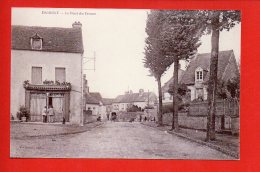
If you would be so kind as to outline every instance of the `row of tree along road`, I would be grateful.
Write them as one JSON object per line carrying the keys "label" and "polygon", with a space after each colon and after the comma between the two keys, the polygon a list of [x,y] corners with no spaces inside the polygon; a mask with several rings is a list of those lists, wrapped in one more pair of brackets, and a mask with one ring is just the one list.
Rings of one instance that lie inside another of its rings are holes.
{"label": "row of tree along road", "polygon": [[178,123],[178,100],[177,96],[178,88],[178,76],[179,60],[189,60],[196,53],[198,48],[201,44],[200,39],[204,34],[211,34],[211,49],[210,72],[208,87],[208,104],[207,127],[207,132],[206,141],[215,140],[215,128],[216,96],[218,80],[217,75],[219,44],[219,35],[222,30],[226,30],[228,31],[233,27],[240,22],[240,11],[232,10],[227,11],[205,10],[152,10],[148,15],[146,26],[146,32],[148,36],[146,39],[144,66],[149,69],[151,76],[154,76],[158,83],[159,103],[158,123],[162,126],[162,102],[161,79],[162,76],[169,67],[174,63],[173,103],[173,113],[172,130],[178,131],[179,128]]}

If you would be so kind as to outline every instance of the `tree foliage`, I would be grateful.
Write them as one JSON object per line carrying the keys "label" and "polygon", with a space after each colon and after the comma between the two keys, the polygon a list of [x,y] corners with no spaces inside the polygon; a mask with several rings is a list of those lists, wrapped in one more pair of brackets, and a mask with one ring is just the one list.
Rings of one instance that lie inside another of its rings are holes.
{"label": "tree foliage", "polygon": [[227,81],[226,82],[220,79],[219,78],[217,85],[218,83],[217,90],[217,97],[221,99],[230,99],[239,98],[240,90],[240,77],[238,76],[233,78],[232,78]]}
{"label": "tree foliage", "polygon": [[200,41],[199,41],[202,34],[202,29],[200,24],[198,20],[199,15],[197,15],[197,11],[185,10],[168,10],[164,12],[164,14],[165,22],[164,22],[161,40],[162,42],[164,54],[171,57],[173,62],[177,60],[184,60],[188,59],[193,56],[196,52],[198,47],[201,45]]}
{"label": "tree foliage", "polygon": [[[186,95],[186,94],[188,90],[187,85],[183,84],[179,84],[178,87],[178,92],[177,90],[178,96],[180,96],[181,97]],[[170,93],[172,96],[173,94],[174,87],[172,82],[169,86],[168,93]]]}
{"label": "tree foliage", "polygon": [[239,100],[240,96],[240,76],[236,76],[238,77],[233,78],[229,80],[228,79],[227,85],[227,87],[226,85],[228,91],[229,91],[231,98],[238,98]]}
{"label": "tree foliage", "polygon": [[144,66],[149,69],[151,75],[155,77],[157,81],[161,76],[162,76],[167,69],[172,63],[170,58],[164,55],[163,50],[162,39],[159,38],[161,38],[163,21],[163,11],[161,10],[153,10],[148,14],[146,26],[146,32],[148,36],[145,41],[146,42],[145,51]]}
{"label": "tree foliage", "polygon": [[[201,23],[201,27],[203,28],[205,34],[210,34],[214,28],[218,30],[221,31],[225,30],[228,31],[232,28],[237,24],[240,23],[241,18],[240,11],[236,10],[198,10],[197,13],[198,18]],[[218,22],[216,23],[214,23],[214,21],[216,18],[216,17],[218,18]]]}
{"label": "tree foliage", "polygon": [[226,85],[226,84],[223,80],[219,79],[217,83],[218,84],[217,89],[217,97],[221,99],[226,99],[228,96],[228,91]]}

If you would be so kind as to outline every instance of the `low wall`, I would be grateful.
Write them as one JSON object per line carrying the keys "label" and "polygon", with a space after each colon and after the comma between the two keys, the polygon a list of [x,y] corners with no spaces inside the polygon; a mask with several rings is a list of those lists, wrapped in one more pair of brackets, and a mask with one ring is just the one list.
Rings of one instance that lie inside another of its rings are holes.
{"label": "low wall", "polygon": [[84,118],[83,116],[84,122],[84,124],[93,122],[97,121],[98,115],[94,115],[86,113],[84,113]]}
{"label": "low wall", "polygon": [[[239,104],[234,100],[217,100],[216,103],[216,116],[221,116],[226,115],[224,116],[238,117],[239,115]],[[194,102],[190,103],[189,110],[189,115],[196,116],[207,116],[208,110],[208,103],[207,101],[204,101],[200,102]]]}
{"label": "low wall", "polygon": [[146,109],[142,112],[129,112],[121,111],[117,112],[117,120],[123,122],[136,121],[140,121],[140,115],[142,120],[143,121],[146,116],[147,120],[154,120],[154,117],[157,121],[157,110],[156,108],[154,109]]}
{"label": "low wall", "polygon": [[140,115],[143,116],[144,114],[144,112],[117,112],[117,120],[121,122],[129,122],[131,120],[138,121],[140,117]]}
{"label": "low wall", "polygon": [[[186,128],[188,128],[200,130],[206,130],[207,126],[207,117],[205,116],[189,116],[188,113],[179,113],[178,116],[178,120],[179,126]],[[231,120],[231,130],[233,134],[235,134],[239,133],[239,117],[232,117]],[[167,114],[163,114],[163,124],[170,125],[172,125],[172,113],[165,113]],[[217,131],[221,131],[221,116],[216,116],[215,126],[216,130]]]}

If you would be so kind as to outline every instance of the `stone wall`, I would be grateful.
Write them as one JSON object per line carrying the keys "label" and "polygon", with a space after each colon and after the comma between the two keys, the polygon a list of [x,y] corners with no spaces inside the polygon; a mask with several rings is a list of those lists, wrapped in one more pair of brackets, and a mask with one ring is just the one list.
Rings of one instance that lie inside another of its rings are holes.
{"label": "stone wall", "polygon": [[[179,113],[178,120],[180,126],[186,128],[196,129],[201,130],[206,130],[207,124],[207,118],[202,116],[189,116],[188,113]],[[163,123],[167,125],[171,125],[172,123],[172,113],[166,113],[168,114],[163,114]],[[216,120],[216,130],[220,130],[221,126],[221,118],[217,117]]]}
{"label": "stone wall", "polygon": [[140,117],[140,115],[143,116],[144,114],[144,112],[119,112],[118,111],[117,116],[118,121],[123,122],[129,122],[131,120],[138,121]]}
{"label": "stone wall", "polygon": [[[178,120],[180,126],[184,128],[187,128],[201,130],[206,130],[207,126],[207,117],[205,116],[189,116],[188,113],[179,113]],[[235,134],[239,133],[239,126],[240,128],[239,121],[239,117],[232,117],[231,120],[231,130],[233,134]],[[165,113],[167,114],[163,114],[163,124],[170,125],[172,125],[172,113]],[[221,131],[221,116],[216,116],[216,124],[215,122],[216,131]]]}
{"label": "stone wall", "polygon": [[[227,116],[238,117],[239,115],[239,107],[235,101],[233,99],[232,101],[228,100],[217,100],[216,103],[216,116],[220,116],[224,115]],[[190,103],[189,111],[189,115],[192,116],[207,116],[208,107],[208,103],[207,101],[204,101],[200,102],[196,102]]]}
{"label": "stone wall", "polygon": [[97,121],[98,115],[94,115],[88,114],[84,112],[83,117],[84,124],[85,124]]}

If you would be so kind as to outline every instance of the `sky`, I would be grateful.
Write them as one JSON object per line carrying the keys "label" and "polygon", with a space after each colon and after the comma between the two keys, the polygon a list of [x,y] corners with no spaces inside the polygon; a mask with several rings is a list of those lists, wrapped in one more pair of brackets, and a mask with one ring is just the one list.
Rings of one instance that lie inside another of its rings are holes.
{"label": "sky", "polygon": [[[137,93],[140,88],[157,94],[157,83],[154,78],[150,76],[147,68],[143,66],[145,39],[147,36],[145,32],[147,13],[150,10],[138,9],[96,9],[44,8],[12,8],[12,25],[38,26],[49,27],[61,27],[70,28],[75,21],[81,21],[82,27],[84,50],[84,70],[91,92],[100,92],[103,98],[114,98],[118,95],[122,94],[126,91],[131,90]],[[240,23],[228,32],[223,30],[220,35],[219,50],[229,50],[233,49],[237,60],[240,61],[241,27]],[[209,53],[211,50],[211,35],[206,35],[201,38],[202,45],[198,48],[198,53]],[[169,80],[173,72],[173,64],[162,77],[162,85]],[[186,63],[181,61],[181,68],[185,69]],[[96,59],[94,63],[93,56]]]}

